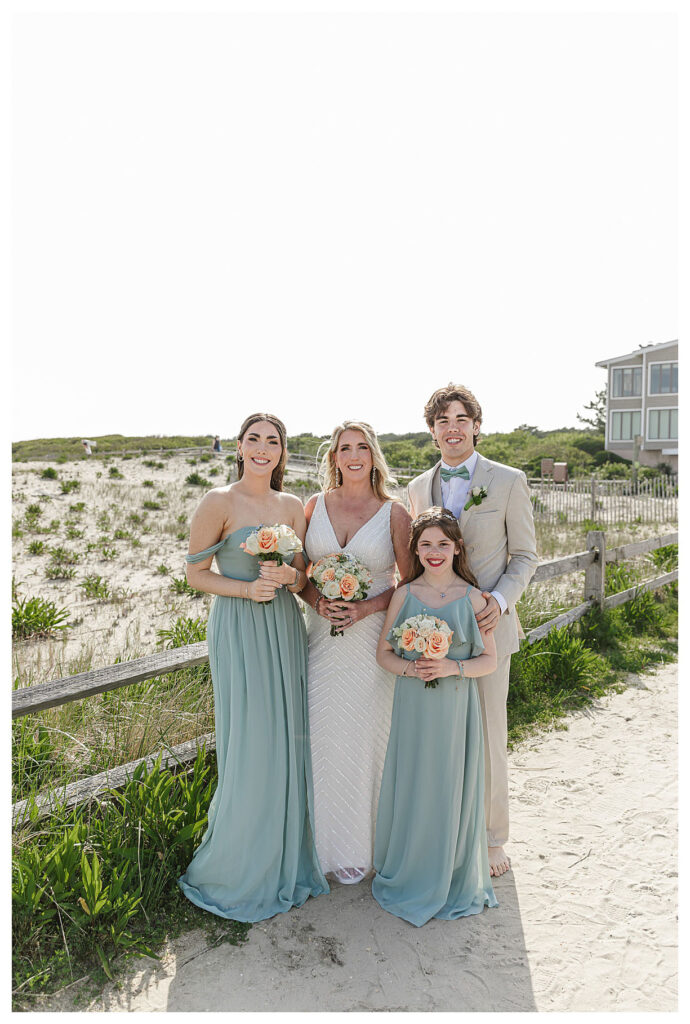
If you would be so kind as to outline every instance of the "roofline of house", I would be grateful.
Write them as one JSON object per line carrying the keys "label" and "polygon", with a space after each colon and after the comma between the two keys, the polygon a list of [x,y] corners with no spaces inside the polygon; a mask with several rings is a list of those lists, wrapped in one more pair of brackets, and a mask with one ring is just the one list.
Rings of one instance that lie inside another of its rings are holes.
{"label": "roofline of house", "polygon": [[657,351],[670,346],[678,344],[678,338],[670,341],[638,347],[638,349],[620,356],[610,358],[596,362],[594,366],[601,367],[606,367],[611,364],[626,360],[639,355],[643,352],[648,353]]}

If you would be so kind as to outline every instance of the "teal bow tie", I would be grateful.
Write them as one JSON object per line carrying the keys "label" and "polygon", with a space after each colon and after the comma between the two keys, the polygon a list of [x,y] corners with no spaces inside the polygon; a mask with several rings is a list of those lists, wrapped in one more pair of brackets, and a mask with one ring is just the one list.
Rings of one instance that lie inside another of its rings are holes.
{"label": "teal bow tie", "polygon": [[456,477],[460,477],[469,480],[470,478],[470,474],[466,466],[463,465],[449,470],[442,467],[440,471],[441,478],[444,482]]}

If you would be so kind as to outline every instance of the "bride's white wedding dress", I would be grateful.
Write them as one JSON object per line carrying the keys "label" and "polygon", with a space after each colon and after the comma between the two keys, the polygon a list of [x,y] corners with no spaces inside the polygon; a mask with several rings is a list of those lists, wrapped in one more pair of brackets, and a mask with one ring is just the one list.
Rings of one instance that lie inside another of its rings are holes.
{"label": "bride's white wedding dress", "polygon": [[[380,785],[390,728],[395,681],[395,676],[379,668],[374,656],[386,613],[375,612],[345,630],[342,636],[330,637],[330,622],[308,608],[308,701],[313,773],[315,840],[322,871],[335,873],[341,882],[358,882],[373,870],[374,830]],[[344,549],[339,546],[322,494],[318,498],[304,542],[309,559],[315,561],[324,556],[340,552],[353,555],[368,567],[374,578],[368,596],[373,597],[395,585],[395,558],[390,529],[391,502],[386,502],[353,536]]]}

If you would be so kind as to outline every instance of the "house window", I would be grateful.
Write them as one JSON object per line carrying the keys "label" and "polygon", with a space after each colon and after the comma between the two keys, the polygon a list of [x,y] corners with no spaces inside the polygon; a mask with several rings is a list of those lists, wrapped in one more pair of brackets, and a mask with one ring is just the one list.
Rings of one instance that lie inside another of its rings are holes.
{"label": "house window", "polygon": [[612,397],[616,398],[641,396],[642,392],[642,366],[633,366],[629,367],[614,368],[612,376]]}
{"label": "house window", "polygon": [[678,436],[678,409],[676,408],[658,409],[652,409],[648,410],[648,430],[647,435],[649,440],[677,440]]}
{"label": "house window", "polygon": [[611,431],[610,440],[615,441],[632,441],[640,432],[641,414],[639,410],[637,411],[617,411],[612,413],[611,424]]}
{"label": "house window", "polygon": [[652,363],[650,366],[650,373],[649,394],[678,394],[678,362],[669,362],[667,363]]}

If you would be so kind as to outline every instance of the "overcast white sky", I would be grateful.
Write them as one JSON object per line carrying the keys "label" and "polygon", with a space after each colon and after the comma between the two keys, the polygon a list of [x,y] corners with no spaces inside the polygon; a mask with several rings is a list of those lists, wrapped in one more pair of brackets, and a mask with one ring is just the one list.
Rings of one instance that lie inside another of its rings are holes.
{"label": "overcast white sky", "polygon": [[494,13],[403,13],[390,6],[381,13],[172,13],[122,13],[111,3],[112,13],[18,13],[13,28],[13,231],[14,439],[61,435],[209,433],[233,434],[247,413],[265,408],[283,417],[290,432],[326,433],[342,418],[365,418],[380,431],[424,430],[422,408],[431,391],[451,380],[468,384],[482,402],[487,433],[527,422],[546,428],[569,425],[606,377],[595,361],[677,336],[677,179],[676,20],[674,14]]}

